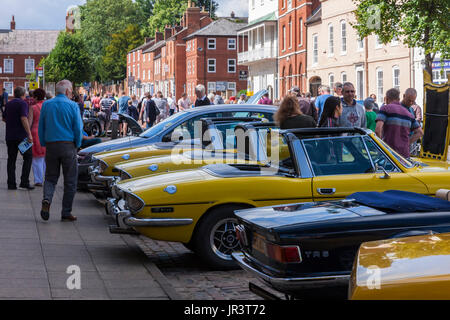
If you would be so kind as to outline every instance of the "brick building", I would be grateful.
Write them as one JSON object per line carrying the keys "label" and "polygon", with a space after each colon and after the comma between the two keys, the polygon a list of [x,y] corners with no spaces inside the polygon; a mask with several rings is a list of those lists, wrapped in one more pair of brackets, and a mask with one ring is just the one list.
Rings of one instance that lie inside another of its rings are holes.
{"label": "brick building", "polygon": [[306,72],[307,68],[307,34],[306,21],[320,5],[320,0],[279,0],[278,7],[278,15],[279,19],[278,24],[279,53],[278,60],[279,73],[280,97],[283,97],[292,86],[298,86],[301,92],[308,91]]}
{"label": "brick building", "polygon": [[35,70],[42,58],[46,57],[55,46],[60,30],[17,30],[15,21],[13,15],[10,25],[10,29],[0,29],[0,87],[5,88],[11,98],[14,88],[18,86],[23,86],[28,88],[29,80],[27,79]]}
{"label": "brick building", "polygon": [[131,84],[129,92],[141,95],[145,92],[155,93],[160,90],[165,97],[171,92],[177,100],[183,92],[187,92],[191,100],[195,99],[194,87],[198,84],[203,84],[211,91],[221,90],[228,96],[234,95],[240,90],[246,89],[247,85],[246,79],[239,82],[239,70],[247,70],[246,66],[238,67],[237,62],[237,30],[246,25],[245,23],[238,23],[232,18],[220,18],[214,21],[209,17],[209,13],[196,7],[189,3],[188,7],[181,20],[179,25],[171,27],[166,26],[163,32],[156,32],[155,38],[141,46],[129,52],[127,60],[127,81]]}

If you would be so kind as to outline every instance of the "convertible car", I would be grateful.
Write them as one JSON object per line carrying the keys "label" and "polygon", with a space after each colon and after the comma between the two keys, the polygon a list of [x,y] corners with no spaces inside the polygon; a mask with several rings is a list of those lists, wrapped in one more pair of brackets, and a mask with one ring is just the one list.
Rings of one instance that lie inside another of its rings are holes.
{"label": "convertible car", "polygon": [[[117,199],[124,199],[124,205],[111,208],[111,212],[116,215],[117,226],[124,229],[131,228],[150,238],[184,243],[208,263],[219,268],[230,268],[237,267],[230,254],[240,248],[234,229],[236,223],[235,210],[291,203],[342,199],[357,191],[382,191],[393,189],[415,192],[431,196],[439,189],[450,185],[449,163],[425,160],[417,161],[404,159],[380,140],[370,131],[358,128],[311,128],[278,131],[268,127],[271,139],[260,152],[268,152],[270,145],[270,158],[257,164],[215,164],[192,170],[180,171],[126,180],[118,183],[112,191]],[[276,146],[280,140],[275,137],[281,135],[281,145]],[[252,144],[259,140],[249,139],[248,143]],[[258,130],[258,136],[265,130]]]}
{"label": "convertible car", "polygon": [[[233,117],[229,118],[212,118],[202,119],[198,121],[200,137],[195,139],[183,140],[176,142],[163,142],[144,147],[125,149],[96,154],[93,158],[98,165],[88,168],[91,176],[91,184],[97,191],[101,190],[108,195],[112,186],[120,180],[124,180],[133,177],[153,174],[161,172],[167,172],[174,169],[180,170],[199,167],[205,163],[230,162],[236,162],[238,157],[245,159],[246,155],[244,151],[237,153],[237,139],[234,133],[234,129],[237,124],[245,122],[261,122],[260,118],[245,117],[247,118]],[[174,133],[181,137],[186,136],[191,137],[189,133],[185,134],[181,131]]]}
{"label": "convertible car", "polygon": [[[241,267],[273,288],[292,298],[313,298],[325,296],[339,298],[347,297],[349,279],[355,255],[361,243],[375,240],[450,232],[450,202],[415,193],[393,190],[381,193],[373,192],[351,194],[346,200],[286,205],[237,211],[238,224],[236,229],[243,251],[231,254]],[[417,275],[414,271],[427,269],[425,265],[407,269],[402,258],[414,253],[408,250],[408,246],[396,245],[412,241],[399,239],[391,242],[372,243],[362,246],[356,268],[357,272],[352,285],[352,295],[363,297],[369,292],[362,284],[370,277],[370,272],[365,272],[375,264],[381,268],[386,267],[393,260],[398,261],[397,270],[399,278]],[[387,269],[385,274],[382,270],[382,286],[390,283],[390,275]],[[448,270],[442,271],[448,279]],[[366,256],[369,251],[373,253],[371,257]],[[427,253],[418,251],[419,256]],[[441,263],[438,268],[446,269]],[[374,291],[373,295],[382,296]],[[264,291],[260,288],[255,293]],[[253,284],[252,288],[258,287]]]}
{"label": "convertible car", "polygon": [[78,168],[79,174],[78,183],[80,188],[85,188],[90,182],[90,176],[87,169],[95,164],[92,157],[96,153],[127,148],[132,148],[151,145],[152,144],[165,141],[167,142],[171,141],[172,135],[175,130],[183,128],[187,128],[191,129],[193,134],[194,122],[202,118],[240,117],[258,117],[273,121],[273,115],[277,109],[275,106],[261,105],[217,105],[191,109],[177,113],[136,136],[130,136],[101,143],[81,150],[78,154]]}

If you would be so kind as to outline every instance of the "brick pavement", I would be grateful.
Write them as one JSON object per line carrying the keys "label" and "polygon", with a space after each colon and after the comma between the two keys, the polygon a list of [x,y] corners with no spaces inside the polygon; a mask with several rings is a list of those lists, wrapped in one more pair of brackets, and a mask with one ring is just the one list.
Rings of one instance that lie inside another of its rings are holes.
{"label": "brick pavement", "polygon": [[[59,182],[51,209],[50,220],[44,223],[40,216],[40,205],[42,197],[42,187],[31,191],[7,190],[6,177],[7,152],[4,137],[5,124],[1,121],[0,129],[0,299],[160,299],[179,298],[159,271],[136,246],[129,236],[111,235],[108,230],[109,218],[104,216],[103,209],[90,193],[76,193],[73,212],[79,219],[75,222],[60,222],[60,216],[62,197],[62,178]],[[81,271],[81,290],[68,290],[66,283],[70,274],[66,273],[69,265],[78,265]],[[16,173],[19,178],[22,165],[21,155],[18,156]]]}
{"label": "brick pavement", "polygon": [[215,271],[203,264],[195,254],[186,248],[181,243],[158,241],[150,239],[143,236],[134,238],[137,244],[148,257],[150,261],[157,266],[169,281],[171,285],[182,298],[188,300],[261,300],[261,298],[248,290],[249,282],[253,282],[279,297],[284,299],[284,296],[270,289],[248,273],[242,270],[220,271]]}

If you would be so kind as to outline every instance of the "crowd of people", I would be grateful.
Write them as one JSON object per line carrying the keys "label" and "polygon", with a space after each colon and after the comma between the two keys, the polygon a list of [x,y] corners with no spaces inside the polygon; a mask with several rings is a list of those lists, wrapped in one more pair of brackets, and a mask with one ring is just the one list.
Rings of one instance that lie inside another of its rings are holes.
{"label": "crowd of people", "polygon": [[356,101],[354,84],[347,82],[343,84],[337,83],[334,87],[334,94],[332,95],[328,86],[322,86],[319,90],[320,95],[313,100],[308,94],[300,94],[299,87],[293,87],[282,101],[280,106],[275,116],[275,122],[283,129],[314,127],[354,127],[367,128],[373,131],[398,153],[406,158],[410,157],[411,147],[423,136],[422,123],[422,111],[416,103],[417,93],[415,89],[411,88],[407,89],[403,95],[403,99],[400,98],[400,91],[394,88],[387,90],[383,105],[379,108],[376,102],[376,96],[372,95],[364,101],[363,106]]}

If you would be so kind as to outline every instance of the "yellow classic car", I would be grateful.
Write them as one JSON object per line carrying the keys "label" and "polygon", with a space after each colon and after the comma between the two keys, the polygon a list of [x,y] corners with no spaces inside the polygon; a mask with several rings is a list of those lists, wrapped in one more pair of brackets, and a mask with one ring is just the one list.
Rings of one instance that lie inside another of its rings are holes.
{"label": "yellow classic car", "polygon": [[370,242],[363,243],[359,250],[351,276],[349,291],[349,299],[358,300],[450,300],[450,233],[426,235]]}
{"label": "yellow classic car", "polygon": [[[229,132],[234,132],[234,128],[238,123],[247,122],[261,122],[261,118],[244,117],[231,117],[229,118],[223,118],[201,119],[197,122],[198,127],[199,137],[192,139],[190,128],[182,128],[175,130],[172,136],[172,141],[176,141],[180,138],[179,142],[161,142],[142,147],[134,148],[127,148],[95,154],[93,158],[97,165],[88,169],[91,179],[92,185],[97,185],[96,189],[101,190],[108,191],[117,179],[115,177],[129,177],[126,173],[120,172],[118,168],[114,168],[116,164],[121,164],[127,167],[133,166],[134,161],[139,160],[139,165],[142,174],[149,174],[157,172],[152,164],[155,157],[167,155],[170,163],[177,165],[181,164],[176,160],[184,160],[176,156],[184,153],[187,150],[198,150],[200,154],[204,151],[220,151],[221,155],[214,155],[215,158],[228,157],[227,153],[231,153],[232,158],[236,152],[235,139],[234,135],[230,136]],[[146,163],[151,163],[145,167]]]}
{"label": "yellow classic car", "polygon": [[[374,135],[373,131],[357,128],[309,128],[278,131],[269,128],[272,138],[279,132],[289,151],[288,157],[276,152],[279,138],[272,139],[270,161],[258,164],[213,164],[198,169],[165,173],[131,179],[120,182],[113,188],[112,193],[117,200],[122,200],[122,205],[117,201],[108,210],[117,218],[114,231],[132,229],[152,239],[181,242],[196,252],[209,264],[222,268],[236,267],[230,253],[240,248],[234,229],[236,222],[234,211],[239,209],[302,202],[341,199],[357,191],[383,191],[393,189],[433,195],[440,189],[450,185],[450,164],[446,162],[404,159]],[[277,154],[282,156],[275,160]],[[278,151],[286,149],[278,147]]]}

